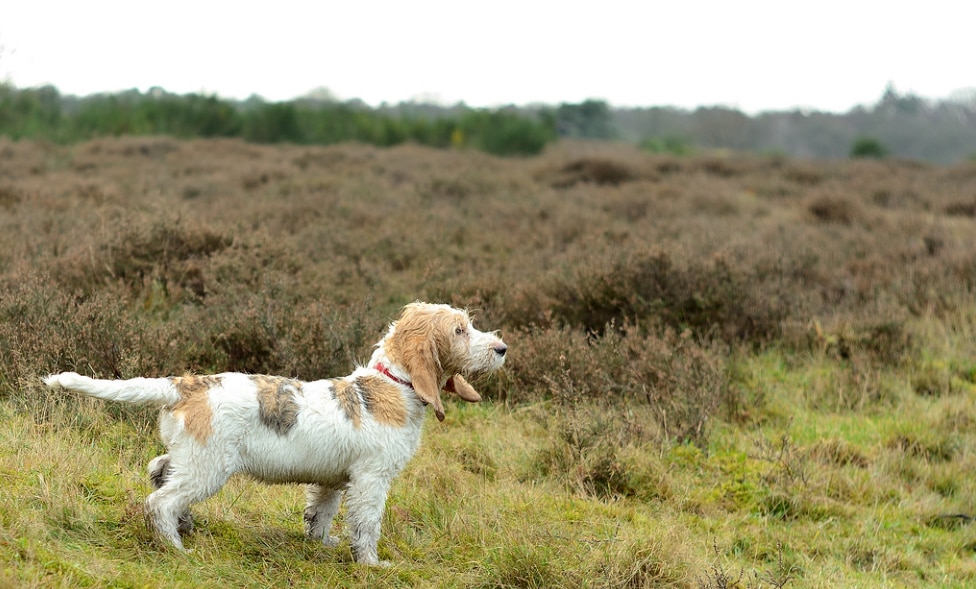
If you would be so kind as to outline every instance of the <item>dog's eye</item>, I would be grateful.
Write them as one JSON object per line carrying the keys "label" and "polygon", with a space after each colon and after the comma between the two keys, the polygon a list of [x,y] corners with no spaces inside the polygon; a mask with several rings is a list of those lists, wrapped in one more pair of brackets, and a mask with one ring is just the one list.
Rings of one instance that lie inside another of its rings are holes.
{"label": "dog's eye", "polygon": [[457,326],[455,330],[455,334],[460,336],[464,334],[464,328],[460,326]]}

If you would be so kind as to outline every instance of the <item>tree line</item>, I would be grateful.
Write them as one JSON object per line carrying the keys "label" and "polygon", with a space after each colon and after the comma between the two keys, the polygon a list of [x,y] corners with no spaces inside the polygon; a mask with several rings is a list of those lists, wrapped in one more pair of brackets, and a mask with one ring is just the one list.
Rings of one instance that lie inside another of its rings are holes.
{"label": "tree line", "polygon": [[460,109],[443,116],[429,116],[372,109],[358,101],[306,100],[268,102],[256,97],[238,102],[223,100],[215,96],[195,94],[176,95],[155,87],[144,93],[137,90],[84,97],[63,96],[52,86],[20,90],[9,85],[0,85],[0,134],[15,138],[43,139],[58,143],[72,143],[105,136],[132,135],[168,135],[181,138],[204,137],[239,137],[252,142],[265,143],[330,144],[352,140],[386,147],[409,141],[436,147],[474,148],[498,155],[528,155],[537,153],[557,136],[552,117],[544,112],[527,112],[514,109]]}
{"label": "tree line", "polygon": [[321,92],[288,102],[267,102],[256,96],[239,102],[201,94],[176,95],[159,88],[80,97],[62,95],[52,86],[23,89],[0,83],[0,135],[71,143],[103,136],[164,134],[179,137],[237,137],[261,143],[329,144],[352,140],[386,147],[408,141],[435,147],[473,148],[499,155],[529,155],[539,153],[548,143],[560,137],[623,141],[637,144],[648,151],[678,155],[717,150],[783,155],[798,158],[895,157],[945,163],[976,159],[976,91],[943,100],[928,101],[910,93],[900,94],[890,85],[876,103],[840,113],[801,110],[765,112],[750,116],[734,108],[718,106],[689,109],[662,107],[613,109],[606,101],[594,100],[550,106],[509,107],[490,109],[410,103],[372,107],[358,100],[340,101]]}
{"label": "tree line", "polygon": [[835,113],[799,110],[760,113],[751,117],[736,109],[724,107],[704,107],[692,110],[663,107],[613,110],[612,117],[618,139],[640,143],[653,151],[685,152],[697,149],[721,149],[770,154],[780,154],[798,158],[837,159],[862,155],[895,157],[947,164],[976,158],[976,90],[941,100],[927,100],[910,93],[899,93],[890,85],[875,104],[856,107],[845,113]]}

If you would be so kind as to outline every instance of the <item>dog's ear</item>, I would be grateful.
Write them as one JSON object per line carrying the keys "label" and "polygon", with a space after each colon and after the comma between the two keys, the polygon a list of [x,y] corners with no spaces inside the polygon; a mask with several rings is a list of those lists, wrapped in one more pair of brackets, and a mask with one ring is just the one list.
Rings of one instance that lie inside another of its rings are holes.
{"label": "dog's ear", "polygon": [[457,394],[461,399],[471,403],[479,402],[482,399],[480,395],[460,374],[456,374],[447,380],[444,390],[450,392]]}
{"label": "dog's ear", "polygon": [[438,421],[444,421],[445,413],[439,393],[440,368],[436,351],[436,345],[428,339],[404,351],[403,363],[410,376],[412,384],[417,395],[426,403],[432,406]]}
{"label": "dog's ear", "polygon": [[439,393],[441,376],[443,371],[439,360],[437,344],[434,333],[435,325],[421,306],[415,304],[405,307],[393,330],[390,340],[387,344],[387,353],[408,372],[414,390],[423,402],[432,406],[439,421],[443,421],[445,414]]}

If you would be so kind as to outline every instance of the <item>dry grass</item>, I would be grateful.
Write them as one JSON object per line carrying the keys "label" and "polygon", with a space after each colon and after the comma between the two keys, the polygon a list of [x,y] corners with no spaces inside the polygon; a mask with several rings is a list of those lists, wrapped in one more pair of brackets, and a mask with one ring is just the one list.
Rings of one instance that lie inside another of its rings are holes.
{"label": "dry grass", "polygon": [[[969,210],[976,195],[976,166],[933,167],[898,161],[798,162],[777,158],[651,156],[613,144],[561,143],[537,158],[504,160],[480,154],[419,148],[258,146],[237,142],[124,137],[67,147],[0,140],[0,526],[0,582],[22,586],[121,585],[341,585],[515,587],[698,587],[965,586],[975,579],[973,514],[976,487],[966,475],[976,454],[976,315],[976,233]],[[238,481],[199,508],[193,556],[176,556],[151,545],[138,508],[148,489],[142,469],[156,450],[152,412],[42,393],[37,377],[64,369],[111,377],[236,370],[315,378],[346,374],[368,351],[400,306],[418,298],[471,308],[480,326],[501,329],[513,350],[504,374],[479,386],[493,403],[449,410],[447,423],[428,426],[424,448],[392,492],[380,554],[399,563],[392,571],[368,571],[351,565],[348,549],[326,550],[300,538],[300,490]]]}

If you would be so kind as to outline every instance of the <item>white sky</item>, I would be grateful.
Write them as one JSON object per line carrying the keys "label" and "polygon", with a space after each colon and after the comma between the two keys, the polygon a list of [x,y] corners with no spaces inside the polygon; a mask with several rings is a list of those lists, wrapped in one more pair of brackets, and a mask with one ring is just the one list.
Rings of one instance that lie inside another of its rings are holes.
{"label": "white sky", "polygon": [[743,0],[596,1],[498,0],[476,2],[428,0],[373,0],[248,2],[240,0],[175,0],[144,2],[137,0],[1,0],[0,9],[0,77],[22,88],[50,83],[69,95],[159,86],[176,93],[202,92],[243,99],[255,92],[268,100],[287,100],[324,86],[342,99],[360,98],[371,104],[423,98],[480,105],[575,102],[590,98],[604,99],[616,106],[673,106],[728,105],[752,112],[799,107],[838,111],[877,101],[890,81],[899,92],[911,91],[928,98],[944,98],[956,90],[976,87],[976,0],[930,0],[923,2],[848,0],[791,1]]}

